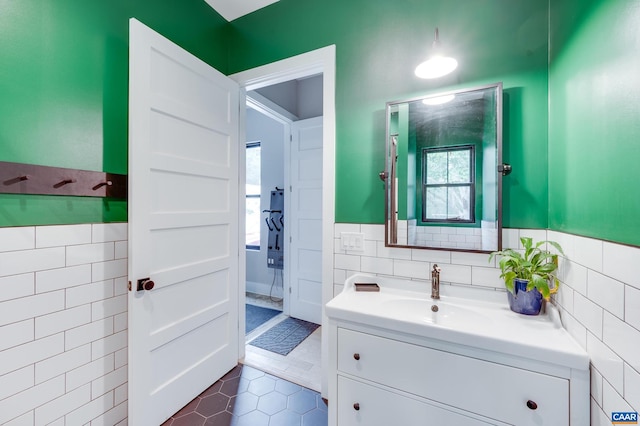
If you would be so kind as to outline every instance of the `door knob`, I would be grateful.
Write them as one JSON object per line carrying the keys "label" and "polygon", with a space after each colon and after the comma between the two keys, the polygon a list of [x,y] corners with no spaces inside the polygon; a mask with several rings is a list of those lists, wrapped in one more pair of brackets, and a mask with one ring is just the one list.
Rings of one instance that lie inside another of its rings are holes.
{"label": "door knob", "polygon": [[360,360],[360,354],[358,353],[354,353],[353,358],[356,360]]}
{"label": "door knob", "polygon": [[354,403],[353,406],[354,410],[359,411],[360,409],[360,404],[358,403]]}
{"label": "door knob", "polygon": [[536,410],[538,408],[537,403],[531,400],[528,400],[526,404],[528,408],[532,410]]}
{"label": "door knob", "polygon": [[150,290],[154,288],[155,283],[149,278],[145,278],[137,280],[137,291]]}

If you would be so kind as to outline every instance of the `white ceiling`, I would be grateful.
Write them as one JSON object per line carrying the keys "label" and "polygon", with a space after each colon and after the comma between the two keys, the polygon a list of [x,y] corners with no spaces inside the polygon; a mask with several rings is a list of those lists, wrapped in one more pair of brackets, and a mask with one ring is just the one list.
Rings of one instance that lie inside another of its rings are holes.
{"label": "white ceiling", "polygon": [[228,21],[231,21],[235,19],[274,3],[280,0],[205,0],[208,4]]}

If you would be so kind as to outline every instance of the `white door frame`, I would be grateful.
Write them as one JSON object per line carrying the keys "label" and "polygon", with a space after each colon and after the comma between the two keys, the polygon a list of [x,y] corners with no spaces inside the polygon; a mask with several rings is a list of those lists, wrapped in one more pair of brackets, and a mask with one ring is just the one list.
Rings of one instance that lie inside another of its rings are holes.
{"label": "white door frame", "polygon": [[[322,73],[323,77],[323,152],[322,261],[322,303],[323,307],[322,326],[328,325],[323,306],[333,297],[333,265],[335,206],[335,87],[336,53],[335,44],[326,47],[228,76],[240,84],[240,106],[246,105],[246,91],[253,90],[294,79]],[[240,331],[244,330],[244,298],[246,274],[246,258],[243,250],[244,244],[244,215],[240,221],[240,227],[239,292]],[[239,142],[239,183],[240,191],[244,192],[246,175],[244,170],[245,146]],[[327,372],[328,364],[328,333],[322,332],[322,369]],[[240,108],[240,133],[239,140],[245,140],[244,129],[246,120],[244,108]],[[323,373],[321,387],[323,397],[327,396],[328,376]],[[240,339],[239,353],[242,358],[245,352],[244,339]],[[245,193],[240,193],[239,202],[244,203]]]}

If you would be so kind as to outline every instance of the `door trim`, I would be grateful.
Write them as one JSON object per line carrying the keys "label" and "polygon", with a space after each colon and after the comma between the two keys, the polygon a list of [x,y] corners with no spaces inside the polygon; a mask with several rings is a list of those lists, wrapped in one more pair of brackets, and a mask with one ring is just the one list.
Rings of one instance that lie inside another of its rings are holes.
{"label": "door trim", "polygon": [[[322,260],[322,303],[323,307],[322,324],[326,331],[328,322],[323,306],[333,298],[333,261],[335,210],[335,106],[336,52],[335,44],[228,76],[237,82],[241,88],[239,101],[241,106],[246,104],[246,91],[253,90],[294,79],[322,73],[323,79],[323,155]],[[244,297],[246,274],[246,257],[242,250],[244,238],[244,220],[240,219],[240,248],[241,252],[239,262],[240,294],[239,301],[240,325],[244,330]],[[328,370],[328,336],[326,332],[322,334],[321,350],[322,366],[323,372]],[[244,192],[245,182],[244,157],[244,145],[239,143],[239,164],[242,169],[239,173],[239,188]],[[244,140],[245,115],[241,107],[240,122],[240,140]],[[328,376],[323,373],[321,388],[323,397],[327,397]],[[244,340],[240,338],[239,349],[240,356],[244,358]],[[241,193],[238,199],[243,200],[245,193]]]}

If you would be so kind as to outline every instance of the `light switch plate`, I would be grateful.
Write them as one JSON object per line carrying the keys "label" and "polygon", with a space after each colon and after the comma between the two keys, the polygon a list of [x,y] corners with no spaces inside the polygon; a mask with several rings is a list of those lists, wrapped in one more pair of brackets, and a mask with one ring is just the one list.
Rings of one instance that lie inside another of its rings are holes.
{"label": "light switch plate", "polygon": [[346,232],[341,232],[341,248],[346,251],[355,251],[364,252],[364,233]]}

